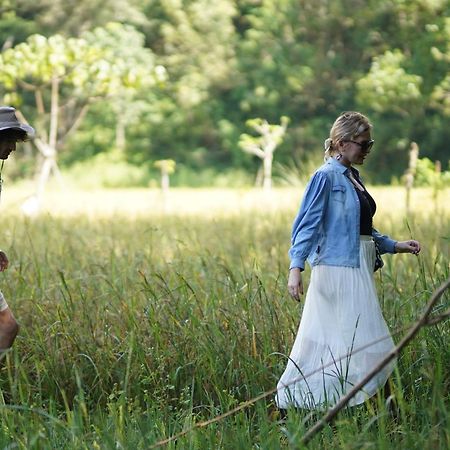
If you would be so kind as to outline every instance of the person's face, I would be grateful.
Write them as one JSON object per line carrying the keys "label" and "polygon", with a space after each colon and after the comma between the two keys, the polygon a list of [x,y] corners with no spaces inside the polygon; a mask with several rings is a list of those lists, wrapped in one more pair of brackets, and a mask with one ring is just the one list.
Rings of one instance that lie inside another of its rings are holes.
{"label": "person's face", "polygon": [[363,164],[365,159],[370,152],[371,148],[371,135],[369,129],[357,137],[352,140],[344,141],[340,141],[339,145],[339,149],[342,156],[341,160],[344,164],[348,165],[355,164],[359,165]]}
{"label": "person's face", "polygon": [[13,140],[8,139],[4,140],[0,140],[0,159],[2,160],[6,160],[9,156],[11,152],[16,150],[16,140]]}

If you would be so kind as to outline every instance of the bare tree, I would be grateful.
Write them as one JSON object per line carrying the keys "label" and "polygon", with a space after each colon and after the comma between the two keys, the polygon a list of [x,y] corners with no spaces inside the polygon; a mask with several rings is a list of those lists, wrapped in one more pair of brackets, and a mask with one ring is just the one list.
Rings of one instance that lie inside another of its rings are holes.
{"label": "bare tree", "polygon": [[281,125],[275,125],[269,124],[266,120],[259,118],[249,120],[245,123],[261,135],[256,137],[246,134],[242,134],[240,138],[239,145],[244,151],[255,155],[263,160],[263,189],[270,190],[272,186],[272,174],[273,154],[278,145],[282,142],[284,136],[290,119],[284,115],[281,119]]}

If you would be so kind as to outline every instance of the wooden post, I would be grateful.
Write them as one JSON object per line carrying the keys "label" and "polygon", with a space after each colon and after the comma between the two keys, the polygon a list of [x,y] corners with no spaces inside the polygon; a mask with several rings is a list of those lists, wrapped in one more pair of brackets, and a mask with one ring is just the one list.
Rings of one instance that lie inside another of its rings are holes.
{"label": "wooden post", "polygon": [[441,163],[439,160],[435,161],[435,175],[433,185],[433,193],[434,209],[436,214],[438,214],[439,204],[439,194],[440,190],[442,187],[442,176],[441,172],[442,170]]}
{"label": "wooden post", "polygon": [[174,173],[176,165],[175,161],[171,159],[167,159],[165,160],[158,160],[154,162],[154,166],[160,170],[161,174],[161,188],[163,204],[163,209],[166,213],[168,209],[168,195],[170,183],[169,178],[170,174]]}
{"label": "wooden post", "polygon": [[405,179],[406,189],[406,214],[409,215],[410,213],[410,202],[411,192],[413,185],[416,172],[417,162],[419,152],[419,148],[416,142],[412,142],[410,147],[409,156],[409,164]]}

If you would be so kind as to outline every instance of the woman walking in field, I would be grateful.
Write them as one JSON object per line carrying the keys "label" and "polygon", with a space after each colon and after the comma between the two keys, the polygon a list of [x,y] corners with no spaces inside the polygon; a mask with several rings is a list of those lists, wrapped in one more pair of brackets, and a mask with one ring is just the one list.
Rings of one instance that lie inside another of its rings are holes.
{"label": "woman walking in field", "polygon": [[[2,160],[1,167],[2,169],[5,160],[9,157],[10,153],[16,149],[16,143],[33,137],[34,133],[34,129],[28,125],[20,123],[17,119],[15,113],[15,109],[11,107],[0,107],[0,159]],[[0,291],[0,352],[1,352],[11,347],[18,332],[19,327],[2,293]],[[0,250],[0,272],[6,271],[9,261],[5,253]],[[1,193],[1,185],[2,181],[1,176],[1,168],[0,170],[0,195]]]}
{"label": "woman walking in field", "polygon": [[[373,229],[372,220],[376,210],[375,202],[366,189],[354,166],[363,164],[374,143],[371,137],[371,125],[365,116],[357,112],[344,112],[336,119],[325,142],[325,164],[316,171],[308,183],[300,209],[293,225],[292,242],[289,254],[291,260],[288,287],[290,295],[298,301],[303,293],[302,273],[307,259],[312,267],[311,277],[299,328],[286,368],[278,383],[277,405],[281,410],[290,407],[312,409],[333,405],[367,374],[382,359],[393,349],[394,344],[382,315],[377,296],[373,277],[376,261],[376,245],[381,253],[406,253],[419,254],[420,243],[412,240],[398,242]],[[350,400],[350,406],[362,403],[384,385],[393,369],[393,362],[374,377]],[[386,336],[388,338],[357,352],[351,352]]]}

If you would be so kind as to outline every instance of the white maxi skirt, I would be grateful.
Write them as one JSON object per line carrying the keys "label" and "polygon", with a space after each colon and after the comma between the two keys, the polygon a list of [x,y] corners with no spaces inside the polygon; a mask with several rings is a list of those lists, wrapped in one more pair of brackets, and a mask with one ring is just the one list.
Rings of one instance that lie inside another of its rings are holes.
{"label": "white maxi skirt", "polygon": [[[377,295],[373,275],[375,256],[375,245],[371,236],[361,236],[360,247],[360,268],[320,265],[314,266],[297,335],[286,368],[277,385],[278,391],[275,399],[278,407],[285,409],[289,407],[308,409],[318,409],[333,405],[368,374],[395,346],[382,314]],[[395,364],[395,359],[373,378],[349,401],[349,406],[360,404],[375,394],[378,389],[383,386],[392,372]],[[367,345],[377,341],[374,345]]]}

